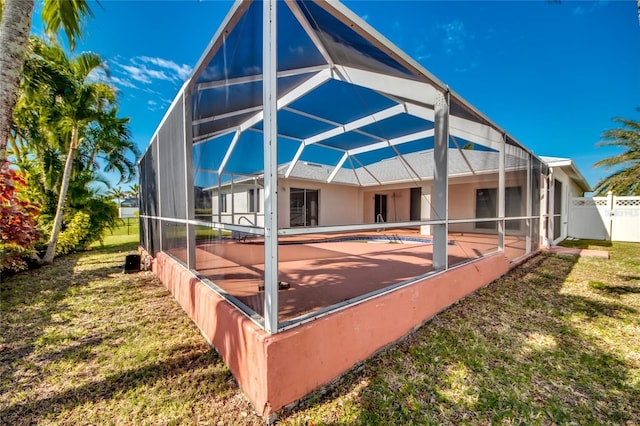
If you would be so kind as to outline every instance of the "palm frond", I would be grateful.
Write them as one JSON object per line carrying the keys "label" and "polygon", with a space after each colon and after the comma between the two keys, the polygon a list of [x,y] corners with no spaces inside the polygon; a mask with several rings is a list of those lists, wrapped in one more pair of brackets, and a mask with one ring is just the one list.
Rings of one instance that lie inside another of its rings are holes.
{"label": "palm frond", "polygon": [[72,65],[72,69],[77,78],[81,81],[86,82],[88,77],[97,69],[107,72],[107,68],[100,55],[92,52],[83,52],[74,58]]}
{"label": "palm frond", "polygon": [[594,193],[597,195],[605,195],[610,191],[617,195],[640,195],[640,164],[637,164],[631,167],[619,170],[599,181],[594,188]]}
{"label": "palm frond", "polygon": [[[602,133],[602,140],[596,145],[600,147],[611,147],[622,148],[623,152],[603,159],[595,163],[593,167],[598,167],[611,168],[615,169],[614,173],[599,181],[594,190],[596,194],[605,194],[610,191],[618,195],[640,195],[640,122],[634,120],[617,117],[612,120],[622,125],[622,128],[611,129]],[[636,108],[640,113],[640,107]]]}
{"label": "palm frond", "polygon": [[46,33],[51,37],[55,36],[62,29],[69,44],[71,50],[75,49],[76,40],[82,37],[81,26],[85,17],[93,17],[93,13],[86,0],[45,0],[42,13],[42,19],[44,23]]}

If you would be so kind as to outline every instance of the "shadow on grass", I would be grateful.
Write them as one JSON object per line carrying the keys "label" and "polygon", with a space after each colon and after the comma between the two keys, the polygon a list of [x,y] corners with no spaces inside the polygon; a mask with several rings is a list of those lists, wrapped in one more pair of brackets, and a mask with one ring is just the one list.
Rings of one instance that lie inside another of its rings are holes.
{"label": "shadow on grass", "polygon": [[[65,323],[64,319],[59,318],[68,311],[68,304],[66,300],[70,293],[79,292],[91,282],[122,273],[122,268],[118,258],[110,257],[105,260],[92,259],[85,264],[92,265],[90,269],[79,271],[75,270],[81,257],[85,256],[125,252],[131,247],[131,243],[115,245],[90,251],[75,253],[55,259],[54,263],[33,270],[23,271],[0,284],[0,327],[2,331],[0,338],[0,375],[5,379],[11,379],[18,367],[14,361],[29,356],[34,350],[36,344],[47,344],[46,339],[67,339],[68,335],[45,337],[45,330],[54,324]],[[60,351],[57,357],[81,356],[83,352],[88,356],[91,347],[99,345],[102,339],[94,336],[80,336],[74,345]]]}
{"label": "shadow on grass", "polygon": [[[69,410],[87,403],[93,403],[112,398],[117,394],[123,394],[130,390],[152,385],[158,381],[168,378],[175,378],[186,375],[198,370],[204,370],[213,363],[219,362],[218,356],[213,350],[203,353],[192,353],[161,362],[145,365],[140,368],[120,371],[103,379],[90,382],[81,386],[74,387],[37,400],[23,401],[9,406],[5,409],[0,410],[0,418],[7,424],[16,424],[24,421],[25,417],[34,413],[36,419],[48,413],[57,413],[63,410]],[[198,376],[198,380],[211,382],[216,384],[216,388],[223,392],[231,390],[228,374],[217,371]],[[172,353],[182,353],[193,348],[184,346],[171,348]]]}
{"label": "shadow on grass", "polygon": [[640,286],[624,286],[610,285],[597,281],[591,281],[588,283],[590,287],[603,292],[606,293],[619,295],[628,294],[640,294]]}
{"label": "shadow on grass", "polygon": [[[162,391],[182,395],[214,386],[216,396],[232,389],[233,383],[227,369],[215,367],[223,363],[215,351],[202,348],[204,342],[185,333],[186,340],[169,337],[181,332],[182,310],[173,303],[166,304],[170,297],[151,273],[123,274],[119,265],[131,244],[123,244],[71,255],[56,260],[54,264],[14,277],[0,287],[0,328],[2,332],[0,338],[0,424],[37,424],[48,418],[108,399],[118,399],[121,394],[146,392],[153,393],[149,388],[161,386]],[[68,414],[70,424],[81,421],[77,414]],[[154,333],[155,326],[164,331],[170,328],[171,334]],[[135,406],[135,395],[123,403]],[[82,383],[74,383],[77,377],[81,378]],[[107,410],[113,410],[113,405],[107,405]]]}
{"label": "shadow on grass", "polygon": [[347,422],[323,417],[322,422],[340,424],[444,424],[474,423],[561,424],[565,423],[596,424],[635,422],[640,419],[640,407],[633,404],[640,399],[640,392],[629,373],[630,364],[606,350],[609,345],[585,330],[606,324],[607,318],[629,319],[638,314],[637,310],[615,301],[607,302],[561,291],[564,283],[577,261],[578,257],[541,254],[529,260],[502,278],[434,318],[405,340],[366,362],[363,374],[349,373],[325,397],[313,396],[310,404],[302,404],[312,413],[320,399],[332,408],[321,408],[325,413],[339,406],[350,406],[344,395],[355,395],[354,416]]}
{"label": "shadow on grass", "polygon": [[623,280],[626,281],[640,281],[640,275],[632,275],[618,274],[618,277]]}

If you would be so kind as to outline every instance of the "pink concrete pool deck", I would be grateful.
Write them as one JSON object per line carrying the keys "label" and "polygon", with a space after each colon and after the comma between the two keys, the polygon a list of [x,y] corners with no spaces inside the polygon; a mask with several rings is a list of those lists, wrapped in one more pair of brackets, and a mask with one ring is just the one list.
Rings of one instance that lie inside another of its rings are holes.
{"label": "pink concrete pool deck", "polygon": [[[361,241],[335,241],[336,237],[354,237],[354,234],[341,234],[287,237],[279,241],[286,243],[279,246],[279,280],[288,283],[289,289],[279,291],[279,321],[285,321],[432,272],[432,244],[428,242],[386,243],[368,243]],[[203,276],[222,288],[262,316],[264,292],[258,289],[263,285],[264,257],[264,246],[260,240],[239,241],[227,240],[217,242],[199,243],[196,248],[196,270]],[[491,235],[475,234],[449,234],[449,265],[454,265],[497,251],[497,238]],[[506,239],[505,255],[512,259],[524,255],[525,239],[509,235]],[[403,230],[384,233],[388,236],[429,239],[431,236],[420,236],[418,231]],[[358,236],[380,237],[384,234],[373,233],[357,233]]]}

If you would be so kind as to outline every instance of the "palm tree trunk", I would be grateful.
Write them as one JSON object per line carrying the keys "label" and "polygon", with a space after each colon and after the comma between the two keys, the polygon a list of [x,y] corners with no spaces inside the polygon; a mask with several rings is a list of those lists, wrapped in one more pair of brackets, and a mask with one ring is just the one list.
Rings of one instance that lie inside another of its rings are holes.
{"label": "palm tree trunk", "polygon": [[62,224],[65,203],[71,177],[75,157],[78,145],[79,135],[78,123],[73,125],[70,147],[66,161],[62,179],[53,227],[46,253],[42,261],[47,264],[51,264],[55,256],[56,247]]}
{"label": "palm tree trunk", "polygon": [[26,56],[34,6],[34,0],[5,0],[0,23],[0,165],[7,156],[6,150],[10,129],[24,62]]}

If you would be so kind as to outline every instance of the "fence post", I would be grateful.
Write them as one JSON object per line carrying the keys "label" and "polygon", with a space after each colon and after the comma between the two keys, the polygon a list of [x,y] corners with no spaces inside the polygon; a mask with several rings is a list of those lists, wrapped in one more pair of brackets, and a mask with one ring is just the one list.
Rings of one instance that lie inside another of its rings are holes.
{"label": "fence post", "polygon": [[607,194],[607,210],[609,214],[608,224],[607,225],[607,229],[609,240],[610,242],[612,239],[612,234],[613,218],[614,214],[613,210],[614,204],[614,196],[611,190]]}

